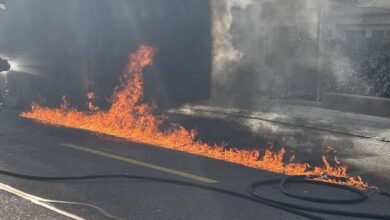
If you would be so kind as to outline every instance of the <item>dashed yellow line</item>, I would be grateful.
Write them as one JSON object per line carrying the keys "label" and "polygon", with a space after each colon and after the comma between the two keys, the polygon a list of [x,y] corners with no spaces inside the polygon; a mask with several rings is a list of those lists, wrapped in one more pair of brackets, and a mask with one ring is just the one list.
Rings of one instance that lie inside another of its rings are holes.
{"label": "dashed yellow line", "polygon": [[188,173],[168,168],[148,163],[142,161],[136,160],[130,158],[124,157],[109,153],[95,150],[89,148],[76,145],[67,143],[64,143],[60,145],[70,148],[90,153],[108,158],[120,161],[139,166],[148,168],[162,172],[168,173],[171,174],[178,176],[183,177],[210,184],[216,183],[219,181]]}

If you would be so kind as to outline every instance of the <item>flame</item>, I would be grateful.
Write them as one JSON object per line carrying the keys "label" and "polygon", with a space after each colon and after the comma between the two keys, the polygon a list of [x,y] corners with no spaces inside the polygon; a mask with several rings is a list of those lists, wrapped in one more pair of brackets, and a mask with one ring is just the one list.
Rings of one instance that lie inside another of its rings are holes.
{"label": "flame", "polygon": [[[331,166],[326,157],[322,158],[324,165],[323,167],[313,167],[306,163],[293,163],[294,157],[288,163],[284,163],[285,149],[275,152],[266,149],[262,154],[259,150],[251,149],[238,149],[221,145],[212,146],[196,138],[197,131],[193,130],[188,130],[181,126],[176,124],[171,125],[169,130],[160,129],[165,120],[165,116],[156,116],[152,114],[157,106],[148,104],[142,102],[143,96],[143,90],[142,71],[147,66],[152,65],[154,57],[157,51],[151,47],[142,45],[138,51],[130,55],[129,62],[125,72],[122,77],[121,82],[121,86],[117,87],[112,97],[112,104],[110,109],[105,111],[96,109],[93,105],[89,112],[81,112],[76,109],[69,107],[65,97],[63,97],[64,104],[60,108],[56,109],[42,107],[35,103],[32,104],[32,111],[21,113],[20,116],[38,121],[42,123],[47,124],[87,130],[91,131],[123,138],[134,142],[138,142],[212,158],[242,165],[253,168],[290,175],[319,175],[320,180],[334,183],[351,185],[362,188],[367,188],[367,183],[363,182],[360,177],[349,177],[347,174],[347,167],[338,163],[338,159],[335,166]],[[89,102],[94,98],[93,92],[87,95]]]}

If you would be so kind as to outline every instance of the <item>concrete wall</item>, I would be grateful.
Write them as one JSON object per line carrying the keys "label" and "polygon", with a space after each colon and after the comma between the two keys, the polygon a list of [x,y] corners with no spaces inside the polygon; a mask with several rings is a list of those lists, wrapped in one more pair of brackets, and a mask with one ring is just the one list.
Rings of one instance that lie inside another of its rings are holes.
{"label": "concrete wall", "polygon": [[342,111],[377,116],[386,117],[390,117],[390,99],[367,96],[352,95],[346,94],[330,93],[326,93],[323,95],[323,99],[322,106],[325,108]]}

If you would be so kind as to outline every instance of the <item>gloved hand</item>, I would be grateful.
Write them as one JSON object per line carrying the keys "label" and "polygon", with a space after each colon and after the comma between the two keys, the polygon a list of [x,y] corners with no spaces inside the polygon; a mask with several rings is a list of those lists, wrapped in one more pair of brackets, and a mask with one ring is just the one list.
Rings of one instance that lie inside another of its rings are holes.
{"label": "gloved hand", "polygon": [[0,72],[7,71],[9,71],[11,67],[8,61],[4,59],[0,58]]}

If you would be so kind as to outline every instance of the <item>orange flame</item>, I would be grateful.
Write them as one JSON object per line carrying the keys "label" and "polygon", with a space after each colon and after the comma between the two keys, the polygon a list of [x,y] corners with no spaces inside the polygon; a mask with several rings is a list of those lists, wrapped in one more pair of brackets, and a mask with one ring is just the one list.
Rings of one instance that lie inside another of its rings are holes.
{"label": "orange flame", "polygon": [[[253,168],[279,173],[284,173],[288,175],[319,175],[323,176],[320,180],[342,184],[346,184],[355,186],[366,189],[367,185],[360,177],[355,178],[347,176],[347,167],[339,164],[332,168],[325,156],[323,159],[324,167],[313,167],[306,163],[302,163],[284,162],[285,150],[283,149],[278,152],[274,152],[267,150],[262,154],[257,150],[253,149],[241,150],[234,148],[229,148],[222,145],[211,146],[195,138],[196,134],[196,130],[188,130],[181,126],[177,125],[172,125],[170,129],[165,131],[160,128],[164,120],[164,116],[155,116],[152,113],[156,106],[148,104],[142,103],[143,91],[142,70],[153,63],[153,58],[156,53],[156,49],[143,45],[137,52],[132,54],[129,61],[128,66],[122,78],[122,83],[120,87],[116,88],[112,98],[112,105],[110,109],[106,111],[92,109],[88,112],[81,112],[76,109],[69,107],[64,97],[64,104],[58,109],[53,109],[39,106],[38,104],[33,103],[31,112],[20,113],[22,117],[29,118],[47,124],[82,129],[114,136],[137,142],[144,143],[193,154],[238,164]],[[325,177],[326,176],[333,176],[340,177],[334,179]],[[88,98],[92,99],[94,95],[88,93]]]}

